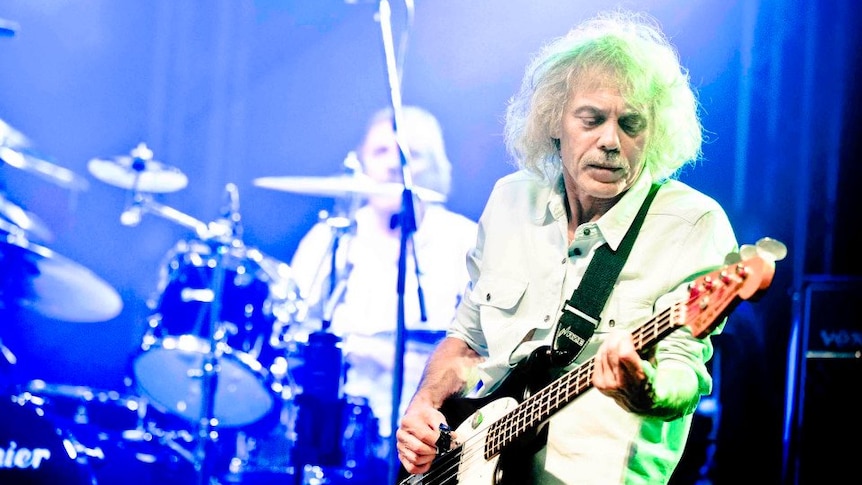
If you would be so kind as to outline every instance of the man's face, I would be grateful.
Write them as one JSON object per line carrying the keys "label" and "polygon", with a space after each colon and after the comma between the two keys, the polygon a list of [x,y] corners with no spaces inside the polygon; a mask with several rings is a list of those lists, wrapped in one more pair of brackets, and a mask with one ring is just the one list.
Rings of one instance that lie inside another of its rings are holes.
{"label": "man's face", "polygon": [[567,186],[574,187],[579,196],[587,196],[600,199],[617,197],[631,186],[643,169],[642,155],[648,133],[647,116],[638,112],[628,105],[618,90],[605,87],[578,90],[570,97],[565,108],[558,133],[552,134],[559,139],[564,176],[567,180]]}
{"label": "man's face", "polygon": [[[359,152],[359,157],[363,165],[364,173],[374,181],[382,183],[402,183],[402,173],[400,152],[391,122],[387,120],[383,120],[372,125],[368,131]],[[410,161],[411,175],[415,178],[423,171],[428,169],[429,163],[423,156],[421,133],[410,133],[408,144],[411,156]],[[369,197],[369,204],[383,211],[397,212],[401,208],[401,193],[394,193],[390,195]]]}

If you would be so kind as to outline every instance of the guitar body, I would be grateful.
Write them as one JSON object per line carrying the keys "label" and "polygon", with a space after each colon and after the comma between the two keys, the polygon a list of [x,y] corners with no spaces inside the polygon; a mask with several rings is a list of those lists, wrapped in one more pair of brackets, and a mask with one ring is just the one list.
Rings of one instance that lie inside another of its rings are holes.
{"label": "guitar body", "polygon": [[[518,457],[511,449],[486,459],[484,455],[484,446],[489,426],[503,417],[518,405],[518,401],[509,396],[491,401],[472,413],[453,431],[463,445],[437,459],[428,474],[414,475],[403,481],[400,485],[429,485],[443,483],[479,485],[523,485],[528,483],[527,474],[533,453]],[[445,468],[445,478],[442,482],[437,478],[433,478],[437,472]]]}
{"label": "guitar body", "polygon": [[[428,473],[411,477],[400,484],[407,485],[454,483],[485,485],[528,485],[533,455],[543,447],[546,441],[545,429],[522,434],[517,441],[511,444],[499,453],[485,456],[488,427],[501,419],[535,391],[545,386],[552,378],[550,362],[546,357],[546,348],[541,348],[513,369],[509,376],[490,395],[480,398],[467,398],[453,397],[446,400],[440,409],[449,423],[460,423],[453,433],[461,445],[437,459]],[[439,474],[443,470],[448,477],[443,482],[428,477]]]}

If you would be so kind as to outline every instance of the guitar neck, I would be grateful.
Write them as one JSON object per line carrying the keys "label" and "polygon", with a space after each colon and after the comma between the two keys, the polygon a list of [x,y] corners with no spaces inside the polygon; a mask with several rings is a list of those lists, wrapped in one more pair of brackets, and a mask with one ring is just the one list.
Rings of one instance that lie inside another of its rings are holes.
{"label": "guitar neck", "polygon": [[[569,403],[592,386],[592,377],[595,366],[595,359],[593,358],[565,374],[523,401],[519,406],[507,415],[507,419],[501,419],[490,426],[486,443],[486,456],[493,456],[500,452],[518,437],[536,428]],[[655,316],[632,332],[635,347],[639,351],[648,348],[680,326],[680,319],[684,313],[685,306],[681,301]]]}

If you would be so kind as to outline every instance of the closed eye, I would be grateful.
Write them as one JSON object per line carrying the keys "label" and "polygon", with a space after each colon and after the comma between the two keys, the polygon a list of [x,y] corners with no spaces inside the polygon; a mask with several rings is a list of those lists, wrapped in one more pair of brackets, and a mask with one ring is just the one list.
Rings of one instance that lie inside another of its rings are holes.
{"label": "closed eye", "polygon": [[578,119],[580,119],[584,126],[590,128],[599,126],[607,120],[604,116],[596,115],[587,116],[583,115],[581,116],[577,116]]}
{"label": "closed eye", "polygon": [[630,136],[636,136],[645,130],[646,126],[646,121],[644,117],[639,114],[635,113],[622,116],[619,120],[619,126]]}

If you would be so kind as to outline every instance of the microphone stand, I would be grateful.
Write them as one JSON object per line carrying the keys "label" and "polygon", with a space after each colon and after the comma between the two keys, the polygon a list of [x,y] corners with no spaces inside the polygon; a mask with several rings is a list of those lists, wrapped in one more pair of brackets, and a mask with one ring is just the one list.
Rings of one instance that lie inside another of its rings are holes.
{"label": "microphone stand", "polygon": [[[399,75],[395,57],[391,18],[391,7],[388,0],[381,0],[379,7],[379,21],[381,28],[394,120],[394,131],[399,149],[404,187],[402,194],[402,209],[399,215],[400,242],[397,283],[398,307],[395,337],[392,394],[392,410],[390,416],[390,426],[388,468],[388,483],[396,483],[400,464],[397,454],[395,432],[398,426],[404,376],[404,360],[406,335],[404,298],[405,290],[407,251],[409,242],[416,229],[416,222],[411,174],[407,162],[408,149],[400,130],[402,123],[402,107]],[[413,2],[406,2],[409,11]],[[420,302],[420,306],[424,307],[424,302]],[[421,290],[419,296],[421,301],[422,295]]]}

